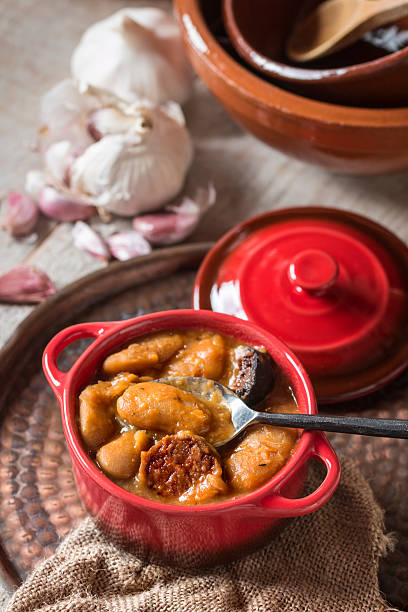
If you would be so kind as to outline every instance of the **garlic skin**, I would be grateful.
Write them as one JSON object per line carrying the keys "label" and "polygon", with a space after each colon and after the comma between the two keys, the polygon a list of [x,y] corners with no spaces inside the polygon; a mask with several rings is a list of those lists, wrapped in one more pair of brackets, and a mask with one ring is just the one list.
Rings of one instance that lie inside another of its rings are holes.
{"label": "garlic skin", "polygon": [[51,185],[47,185],[38,193],[38,206],[43,214],[53,219],[64,222],[75,222],[73,221],[88,219],[96,213],[96,208],[75,199],[69,192],[65,193],[61,193]]}
{"label": "garlic skin", "polygon": [[43,301],[47,297],[55,293],[55,287],[49,278],[44,272],[33,266],[21,265],[14,268],[0,277],[0,301],[8,303],[37,303]]}
{"label": "garlic skin", "polygon": [[45,173],[41,170],[31,170],[27,172],[25,182],[25,190],[28,195],[37,202],[39,194],[46,184],[46,180]]}
{"label": "garlic skin", "polygon": [[15,192],[10,192],[7,197],[7,208],[5,216],[1,227],[13,236],[17,237],[21,236],[25,236],[31,233],[38,221],[39,213],[37,206],[31,198],[21,193]]}
{"label": "garlic skin", "polygon": [[42,98],[40,115],[41,119],[41,127],[39,131],[39,147],[42,152],[46,151],[51,144],[62,141],[68,141],[72,149],[83,150],[94,141],[86,126],[87,116],[98,104],[94,96],[80,93],[75,83],[70,79],[65,79],[50,89]]}
{"label": "garlic skin", "polygon": [[193,199],[185,196],[179,205],[167,206],[165,210],[170,212],[159,213],[139,216],[133,219],[133,226],[135,230],[139,232],[152,244],[157,246],[171,245],[181,242],[191,234],[197,226],[204,213],[215,203],[216,197],[215,187],[211,184],[206,188],[198,188]]}
{"label": "garlic skin", "polygon": [[121,9],[109,17],[92,25],[84,34],[71,59],[71,73],[78,82],[81,92],[91,85],[112,93],[129,103],[145,98],[159,105],[171,99],[183,105],[191,93],[193,73],[184,51],[178,26],[174,18],[166,12],[158,8],[151,7],[129,8]]}
{"label": "garlic skin", "polygon": [[132,258],[150,253],[153,249],[141,234],[135,231],[128,231],[126,232],[121,232],[108,237],[107,242],[113,256],[120,261],[125,261]]}
{"label": "garlic skin", "polygon": [[[127,114],[117,108],[111,107],[107,107],[98,109],[89,114],[87,126],[95,141],[98,141],[105,136],[119,133],[124,134],[131,131],[135,126],[135,117]],[[139,121],[143,121],[143,117],[141,117]]]}
{"label": "garlic skin", "polygon": [[44,164],[47,169],[55,179],[64,184],[68,185],[70,181],[70,167],[75,157],[71,143],[67,140],[56,142],[49,146],[44,155]]}
{"label": "garlic skin", "polygon": [[82,221],[77,221],[72,230],[72,234],[74,245],[78,248],[83,250],[95,257],[105,262],[107,262],[110,258],[110,252],[107,245],[100,235],[87,224]]}
{"label": "garlic skin", "polygon": [[123,110],[117,108],[114,118],[105,111],[99,111],[99,121],[93,116],[95,128],[102,138],[88,147],[85,152],[74,160],[71,166],[70,187],[73,192],[85,194],[97,207],[105,207],[108,211],[125,216],[132,216],[138,213],[156,209],[175,196],[181,189],[193,155],[193,147],[187,130],[180,121],[169,115],[164,108],[154,108],[144,105],[125,106]]}

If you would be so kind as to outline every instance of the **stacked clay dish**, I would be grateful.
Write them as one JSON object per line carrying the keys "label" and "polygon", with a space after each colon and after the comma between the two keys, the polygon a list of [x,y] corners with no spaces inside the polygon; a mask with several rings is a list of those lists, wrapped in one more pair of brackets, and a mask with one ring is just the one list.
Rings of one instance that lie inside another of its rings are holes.
{"label": "stacked clay dish", "polygon": [[[382,52],[381,57],[364,56],[362,64],[354,51],[365,53],[369,43],[358,44],[350,50],[354,59],[347,69],[337,63],[330,69],[332,58],[327,57],[323,63],[311,68],[290,65],[285,56],[285,38],[303,10],[309,10],[317,1],[301,0],[281,0],[274,2],[263,0],[234,2],[236,22],[251,50],[245,53],[245,44],[237,46],[238,34],[234,41],[231,37],[232,28],[227,29],[222,0],[174,0],[185,47],[194,68],[233,119],[255,136],[282,152],[333,171],[357,174],[373,174],[401,171],[408,169],[408,129],[407,94],[408,46],[393,53]],[[248,57],[258,63],[256,67],[249,62]],[[269,67],[269,75],[264,74]]]}

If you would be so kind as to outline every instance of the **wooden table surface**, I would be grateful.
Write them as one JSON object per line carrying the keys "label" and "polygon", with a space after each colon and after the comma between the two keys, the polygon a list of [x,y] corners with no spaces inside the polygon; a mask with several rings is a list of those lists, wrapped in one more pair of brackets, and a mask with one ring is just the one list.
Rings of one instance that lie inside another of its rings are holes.
{"label": "wooden table surface", "polygon": [[[408,242],[408,174],[364,177],[336,175],[287,157],[271,149],[244,132],[232,122],[203,84],[197,79],[192,97],[185,107],[187,122],[195,143],[195,157],[185,188],[186,193],[193,193],[195,187],[213,182],[217,190],[217,204],[208,213],[192,237],[194,241],[216,239],[238,221],[258,213],[279,207],[305,205],[335,206],[364,214],[381,223]],[[139,3],[119,0],[60,0],[2,0],[0,4],[0,166],[0,197],[13,189],[23,189],[26,171],[39,165],[32,146],[35,141],[41,95],[51,86],[68,75],[71,54],[83,30],[90,24],[124,6]],[[58,224],[42,219],[39,225],[37,240],[16,240],[0,230],[0,274],[23,262],[37,265],[46,271],[58,289],[104,264],[72,246],[71,224]],[[30,306],[0,305],[0,346],[5,343],[19,323],[32,310]],[[171,3],[163,1],[149,3],[169,8]],[[129,222],[118,221],[115,226],[122,227]],[[5,209],[3,205],[0,212],[0,221]]]}

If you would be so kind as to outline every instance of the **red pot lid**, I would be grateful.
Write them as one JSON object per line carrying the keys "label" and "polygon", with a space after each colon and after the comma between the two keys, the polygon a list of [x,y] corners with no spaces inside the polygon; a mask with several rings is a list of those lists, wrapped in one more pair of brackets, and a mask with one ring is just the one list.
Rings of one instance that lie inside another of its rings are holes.
{"label": "red pot lid", "polygon": [[194,307],[232,314],[255,322],[281,339],[297,354],[311,377],[319,401],[329,403],[350,399],[372,392],[385,384],[408,366],[408,248],[394,235],[369,219],[347,212],[334,209],[309,207],[278,210],[250,219],[231,230],[215,245],[203,262],[197,275],[194,292]]}

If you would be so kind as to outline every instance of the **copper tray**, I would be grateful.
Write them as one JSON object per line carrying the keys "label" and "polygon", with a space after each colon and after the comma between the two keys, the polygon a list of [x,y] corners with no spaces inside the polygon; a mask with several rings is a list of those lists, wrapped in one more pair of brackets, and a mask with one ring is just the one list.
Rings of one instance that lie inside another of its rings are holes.
{"label": "copper tray", "polygon": [[[73,283],[38,307],[22,324],[0,354],[0,568],[8,585],[16,587],[41,559],[51,554],[70,529],[85,516],[76,491],[61,425],[58,405],[42,374],[41,353],[48,340],[58,331],[73,322],[92,320],[120,320],[149,312],[190,306],[195,267],[211,245],[206,243],[175,247],[159,251],[133,261],[115,264]],[[408,605],[408,497],[406,493],[408,474],[408,441],[357,436],[333,435],[331,439],[337,451],[353,458],[358,464],[373,488],[379,502],[384,509],[387,530],[395,532],[398,538],[397,548],[381,564],[380,572],[381,588],[390,603],[400,608]],[[408,418],[408,373],[377,393],[347,405],[336,406],[336,412],[343,408],[349,414],[387,417]],[[64,352],[60,367],[68,369],[90,340],[85,340],[72,345]]]}

